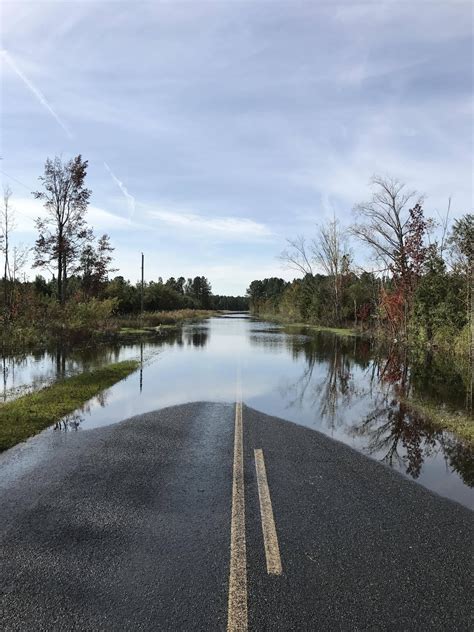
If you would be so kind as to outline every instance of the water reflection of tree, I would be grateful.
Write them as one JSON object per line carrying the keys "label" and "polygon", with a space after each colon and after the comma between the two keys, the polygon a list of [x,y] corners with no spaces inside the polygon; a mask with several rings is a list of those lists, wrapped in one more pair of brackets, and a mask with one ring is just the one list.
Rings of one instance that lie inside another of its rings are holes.
{"label": "water reflection of tree", "polygon": [[101,392],[83,405],[77,410],[64,416],[54,424],[53,428],[56,430],[61,430],[65,431],[72,430],[78,430],[85,417],[85,415],[90,413],[94,404],[98,404],[102,408],[106,407],[109,394],[110,388]]}
{"label": "water reflection of tree", "polygon": [[444,450],[452,469],[458,473],[466,484],[474,488],[474,448],[461,442],[456,441],[452,436],[444,441]]}
{"label": "water reflection of tree", "polygon": [[89,342],[79,345],[73,345],[59,342],[45,347],[2,354],[2,367],[3,391],[1,398],[5,401],[15,398],[24,393],[34,391],[56,380],[71,376],[83,371],[88,371],[129,358],[137,357],[142,346],[144,346],[146,358],[164,348],[184,345],[182,328],[172,331],[168,331],[165,338],[154,338],[138,343],[132,340],[128,341],[120,341]]}
{"label": "water reflection of tree", "polygon": [[65,431],[70,430],[78,430],[79,427],[84,418],[79,412],[76,412],[68,414],[54,424],[54,430],[61,430]]}
{"label": "water reflection of tree", "polygon": [[209,330],[206,328],[195,328],[195,329],[186,330],[185,334],[187,345],[202,348],[206,346],[208,342],[209,336]]}
{"label": "water reflection of tree", "polygon": [[[327,420],[328,427],[335,428],[338,423],[338,411],[341,405],[347,405],[355,392],[355,385],[352,379],[351,369],[353,360],[353,350],[354,341],[349,342],[337,336],[318,335],[310,338],[287,338],[287,344],[294,359],[304,356],[305,362],[305,368],[300,378],[295,382],[282,390],[283,397],[288,400],[289,407],[298,407],[302,408],[305,404],[317,409],[320,416]],[[327,372],[321,381],[313,379],[314,366],[327,366]]]}
{"label": "water reflection of tree", "polygon": [[388,397],[383,397],[370,414],[359,425],[352,427],[351,435],[367,438],[367,446],[370,453],[382,455],[381,460],[392,466],[397,465],[405,468],[406,473],[418,479],[425,458],[434,454],[437,450],[442,433],[434,430],[428,426],[423,418],[407,408],[403,403]]}
{"label": "water reflection of tree", "polygon": [[[411,409],[404,401],[413,391],[421,388],[422,371],[405,349],[377,349],[367,340],[346,339],[322,334],[310,338],[298,336],[288,336],[279,340],[266,339],[264,345],[281,346],[283,339],[294,359],[304,357],[305,362],[302,374],[296,381],[281,389],[282,395],[288,402],[288,406],[301,408],[308,407],[315,409],[328,428],[334,428],[343,423],[342,410],[347,410],[364,400],[370,404],[368,410],[361,422],[354,418],[347,425],[346,432],[351,436],[363,439],[369,452],[380,457],[384,462],[401,469],[414,478],[419,478],[425,460],[439,453],[443,455],[449,468],[457,472],[467,485],[473,485],[474,479],[472,460],[473,451],[453,436],[435,429],[424,417]],[[433,367],[433,359],[422,358],[430,368],[432,380],[440,381],[439,364]],[[365,383],[356,385],[353,374],[359,369],[366,378]],[[456,374],[453,370],[447,380],[453,385],[458,385]],[[315,375],[315,367],[327,367],[323,377]]]}

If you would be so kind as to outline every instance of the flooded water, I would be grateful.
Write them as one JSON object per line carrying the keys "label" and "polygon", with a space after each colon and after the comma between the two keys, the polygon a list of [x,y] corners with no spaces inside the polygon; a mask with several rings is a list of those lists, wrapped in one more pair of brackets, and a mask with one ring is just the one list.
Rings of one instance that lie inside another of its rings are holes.
{"label": "flooded water", "polygon": [[172,405],[194,401],[235,401],[237,374],[241,375],[243,400],[247,405],[322,432],[388,465],[440,494],[472,507],[474,503],[474,453],[449,433],[436,431],[418,415],[411,412],[399,401],[399,394],[409,391],[438,403],[462,410],[466,403],[466,389],[461,375],[451,363],[427,356],[415,361],[396,353],[377,353],[367,340],[324,333],[309,336],[303,331],[289,334],[272,324],[252,319],[245,315],[232,315],[185,326],[166,340],[129,344],[88,347],[67,353],[58,350],[4,360],[4,400],[33,387],[37,387],[57,377],[129,358],[142,359],[141,369],[103,393],[65,421],[63,428],[80,431],[115,423],[136,414]]}

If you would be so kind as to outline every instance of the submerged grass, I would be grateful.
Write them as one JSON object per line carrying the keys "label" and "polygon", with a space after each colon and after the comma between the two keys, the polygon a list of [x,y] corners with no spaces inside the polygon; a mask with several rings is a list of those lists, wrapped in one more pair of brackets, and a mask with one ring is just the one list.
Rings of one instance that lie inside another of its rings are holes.
{"label": "submerged grass", "polygon": [[328,326],[311,325],[300,323],[290,323],[285,325],[285,329],[298,328],[304,328],[312,331],[319,332],[326,332],[331,333],[342,336],[347,336],[349,337],[358,335],[356,331],[352,329],[348,328],[326,327]]}
{"label": "submerged grass", "polygon": [[325,326],[301,322],[293,321],[278,314],[272,313],[260,313],[255,314],[259,319],[266,320],[282,325],[285,330],[297,329],[301,329],[303,328],[315,332],[325,332],[348,337],[362,335],[362,332],[351,328],[341,327],[335,327]]}
{"label": "submerged grass", "polygon": [[403,403],[408,407],[428,420],[432,426],[440,430],[446,430],[451,432],[469,444],[474,446],[474,417],[467,412],[456,412],[448,410],[431,402],[417,398],[402,398]]}
{"label": "submerged grass", "polygon": [[113,364],[75,376],[60,380],[38,391],[22,396],[15,400],[0,405],[0,452],[7,449],[35,434],[58,421],[63,417],[79,408],[103,390],[122,380],[139,367],[138,361],[129,360]]}

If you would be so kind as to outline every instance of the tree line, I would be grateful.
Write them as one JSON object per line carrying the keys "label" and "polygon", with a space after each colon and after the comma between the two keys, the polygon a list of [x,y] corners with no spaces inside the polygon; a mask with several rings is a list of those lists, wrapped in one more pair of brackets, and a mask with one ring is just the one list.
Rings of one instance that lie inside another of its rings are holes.
{"label": "tree line", "polygon": [[[247,292],[253,312],[292,321],[337,327],[343,326],[358,327],[382,333],[398,340],[417,340],[431,345],[456,346],[473,354],[474,272],[474,214],[468,213],[450,223],[450,202],[446,215],[436,221],[425,214],[423,197],[394,178],[373,177],[370,199],[355,206],[355,222],[345,229],[336,218],[320,226],[313,237],[301,236],[290,239],[281,257],[287,266],[301,274],[292,283],[276,278],[252,281]],[[370,265],[354,258],[353,249],[362,245],[371,256]]]}
{"label": "tree line", "polygon": [[[201,309],[239,311],[248,310],[249,303],[247,297],[217,295],[212,293],[212,285],[205,276],[197,276],[193,278],[180,277],[171,277],[165,281],[160,277],[155,281],[144,282],[143,291],[143,303],[145,311],[163,311],[183,309]],[[110,279],[101,279],[95,275],[88,276],[78,274],[68,279],[68,295],[82,300],[87,299],[114,300],[115,306],[114,311],[118,314],[137,314],[141,308],[141,282],[132,283],[121,275],[115,276]],[[37,295],[53,299],[57,297],[57,284],[54,278],[48,281],[42,275],[37,275],[32,283],[23,283],[24,287],[31,286]]]}

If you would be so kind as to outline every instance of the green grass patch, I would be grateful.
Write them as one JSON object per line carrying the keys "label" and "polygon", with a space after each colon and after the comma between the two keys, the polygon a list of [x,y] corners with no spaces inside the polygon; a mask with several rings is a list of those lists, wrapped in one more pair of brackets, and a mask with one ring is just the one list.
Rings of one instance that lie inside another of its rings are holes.
{"label": "green grass patch", "polygon": [[284,330],[291,332],[292,329],[303,329],[318,332],[323,332],[332,333],[341,336],[345,336],[349,337],[361,335],[361,332],[351,328],[341,327],[335,327],[325,326],[301,322],[295,322],[279,314],[262,312],[262,313],[253,314],[258,318],[262,320],[267,320],[282,325]]}
{"label": "green grass patch", "polygon": [[136,327],[122,327],[118,332],[118,336],[134,336],[132,337],[139,336],[162,336],[167,333],[175,331],[180,327],[176,324],[165,324],[163,325],[159,325],[155,327],[145,327],[140,328]]}
{"label": "green grass patch", "polygon": [[123,327],[118,331],[119,335],[145,335],[150,333],[150,330],[146,329],[141,329],[130,327]]}
{"label": "green grass patch", "polygon": [[432,402],[416,398],[402,398],[403,403],[417,413],[421,415],[429,421],[432,426],[440,430],[446,430],[455,434],[468,443],[474,446],[474,418],[466,411],[459,411],[455,412],[450,410],[444,409]]}
{"label": "green grass patch", "polygon": [[58,421],[66,415],[75,411],[100,392],[126,377],[138,368],[139,362],[130,360],[113,364],[88,372],[60,380],[38,391],[22,396],[15,400],[0,405],[0,452],[7,449],[35,434]]}
{"label": "green grass patch", "polygon": [[358,334],[355,330],[348,328],[343,328],[329,327],[316,325],[312,325],[301,323],[291,323],[289,324],[285,324],[285,329],[300,328],[304,328],[312,331],[319,332],[323,332],[332,333],[341,336],[355,336]]}

